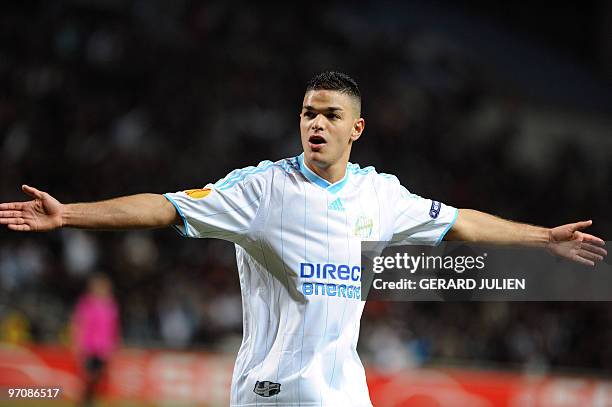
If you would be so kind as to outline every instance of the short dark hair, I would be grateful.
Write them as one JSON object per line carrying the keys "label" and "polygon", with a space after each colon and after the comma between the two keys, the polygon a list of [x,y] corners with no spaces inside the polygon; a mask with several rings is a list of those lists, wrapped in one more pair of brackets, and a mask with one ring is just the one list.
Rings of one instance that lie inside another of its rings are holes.
{"label": "short dark hair", "polygon": [[306,87],[306,92],[314,90],[331,90],[340,92],[348,95],[354,98],[358,102],[359,112],[361,109],[361,97],[358,85],[356,81],[348,75],[344,73],[332,71],[326,71],[316,75],[309,80]]}

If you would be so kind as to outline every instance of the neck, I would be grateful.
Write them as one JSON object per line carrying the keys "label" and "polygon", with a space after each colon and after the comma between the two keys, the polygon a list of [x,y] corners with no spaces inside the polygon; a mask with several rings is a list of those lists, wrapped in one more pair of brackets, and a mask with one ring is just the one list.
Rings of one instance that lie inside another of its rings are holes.
{"label": "neck", "polygon": [[333,184],[343,179],[346,173],[346,169],[348,161],[348,157],[339,160],[333,164],[326,166],[318,166],[310,160],[305,155],[304,160],[305,165],[313,172],[320,177]]}

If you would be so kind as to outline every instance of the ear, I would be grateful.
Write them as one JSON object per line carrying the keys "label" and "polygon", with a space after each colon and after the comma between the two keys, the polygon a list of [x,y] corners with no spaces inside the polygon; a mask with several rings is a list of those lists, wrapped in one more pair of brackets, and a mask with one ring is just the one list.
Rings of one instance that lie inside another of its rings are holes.
{"label": "ear", "polygon": [[359,139],[365,128],[365,121],[363,118],[359,118],[354,121],[351,136],[351,141],[353,142]]}

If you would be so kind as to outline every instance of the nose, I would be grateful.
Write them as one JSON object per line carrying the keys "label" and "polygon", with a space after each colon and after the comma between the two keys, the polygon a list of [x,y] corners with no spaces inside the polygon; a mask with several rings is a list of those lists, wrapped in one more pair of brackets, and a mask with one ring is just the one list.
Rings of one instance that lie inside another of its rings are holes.
{"label": "nose", "polygon": [[324,119],[323,115],[319,114],[313,119],[311,126],[311,129],[315,131],[324,129]]}

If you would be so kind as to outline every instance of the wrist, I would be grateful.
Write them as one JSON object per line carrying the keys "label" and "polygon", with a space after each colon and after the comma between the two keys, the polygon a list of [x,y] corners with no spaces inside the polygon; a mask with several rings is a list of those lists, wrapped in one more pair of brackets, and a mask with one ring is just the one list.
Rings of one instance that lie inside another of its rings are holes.
{"label": "wrist", "polygon": [[535,226],[530,225],[526,235],[525,244],[528,246],[548,248],[552,241],[551,229],[543,227]]}
{"label": "wrist", "polygon": [[552,232],[552,228],[544,228],[546,239],[544,245],[544,246],[547,250],[551,250],[551,247],[554,241],[553,235]]}
{"label": "wrist", "polygon": [[70,216],[69,211],[70,205],[68,204],[60,204],[59,219],[59,223],[58,228],[70,227]]}

